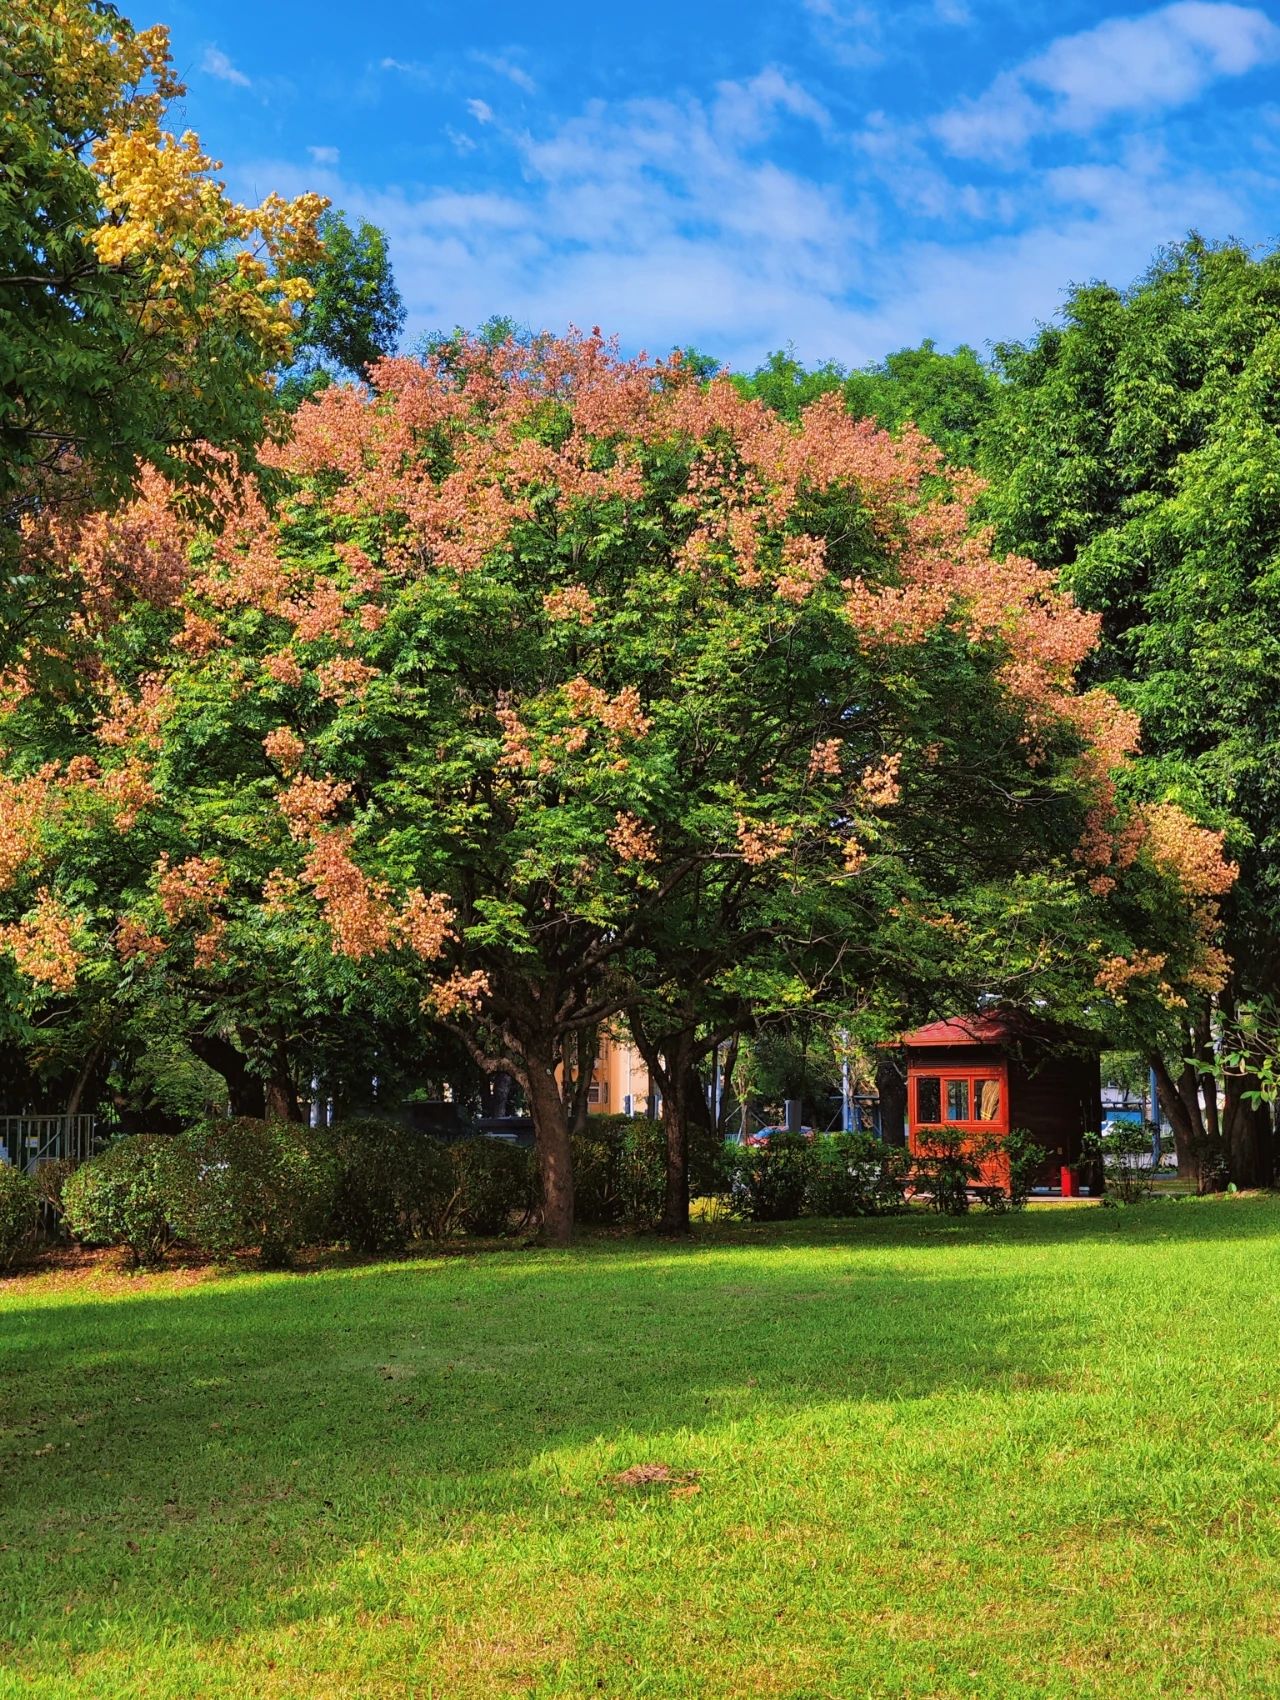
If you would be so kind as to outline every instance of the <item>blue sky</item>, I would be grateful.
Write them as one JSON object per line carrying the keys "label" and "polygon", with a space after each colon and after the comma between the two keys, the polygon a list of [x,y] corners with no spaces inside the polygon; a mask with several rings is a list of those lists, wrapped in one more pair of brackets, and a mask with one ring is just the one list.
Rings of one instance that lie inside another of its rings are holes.
{"label": "blue sky", "polygon": [[421,0],[162,0],[133,0],[134,22],[167,22],[189,91],[184,111],[240,196],[313,187],[386,228],[410,319],[406,338],[507,312],[538,329],[596,325],[654,353],[690,342],[741,369],[788,342],[803,356],[860,364],[931,335],[944,347],[1026,335],[1058,309],[1065,285],[1098,277],[1127,283],[1158,247],[1191,229],[1269,245],[1280,237],[1280,7],[1194,0],[1137,8],[1064,0],[657,0],[646,6],[425,3]]}

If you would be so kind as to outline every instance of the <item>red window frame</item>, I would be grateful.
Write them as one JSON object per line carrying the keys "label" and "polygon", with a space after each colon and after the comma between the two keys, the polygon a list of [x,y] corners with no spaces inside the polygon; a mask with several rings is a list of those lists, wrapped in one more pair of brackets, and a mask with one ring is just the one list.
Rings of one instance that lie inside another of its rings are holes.
{"label": "red window frame", "polygon": [[[996,1132],[1007,1133],[1009,1129],[1009,1112],[1007,1071],[997,1065],[961,1067],[943,1065],[936,1068],[920,1067],[912,1070],[910,1084],[911,1088],[910,1111],[912,1131],[957,1130],[968,1133]],[[970,1109],[976,1104],[976,1086],[993,1081],[1000,1086],[1000,1114],[993,1120],[981,1120],[971,1115],[966,1119],[923,1121],[919,1112],[919,1088],[921,1080],[926,1078],[939,1080],[939,1109],[945,1111],[947,1082],[963,1080],[967,1083]]]}

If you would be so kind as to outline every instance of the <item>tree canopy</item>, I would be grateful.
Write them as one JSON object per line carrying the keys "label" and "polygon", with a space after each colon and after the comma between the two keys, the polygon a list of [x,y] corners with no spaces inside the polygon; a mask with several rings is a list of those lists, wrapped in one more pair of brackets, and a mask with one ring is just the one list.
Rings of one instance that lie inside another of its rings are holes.
{"label": "tree canopy", "polygon": [[[197,519],[155,473],[125,510],[54,523],[29,539],[78,587],[79,618],[56,647],[31,657],[7,704],[3,898],[13,1006],[71,1018],[147,984],[185,1002],[193,1030],[246,1037],[283,1101],[316,1065],[325,1018],[439,1025],[525,1086],[537,1124],[550,1232],[563,1237],[573,1220],[562,1068],[575,1037],[674,979],[694,987],[699,1021],[726,1003],[780,1007],[825,988],[927,979],[1014,988],[1072,1012],[1108,993],[1144,1007],[1218,975],[1209,931],[1223,870],[1216,843],[1173,810],[1133,811],[1116,787],[1135,729],[1111,698],[1073,685],[1098,628],[1029,560],[995,557],[970,518],[974,485],[910,427],[895,438],[824,396],[790,424],[722,379],[706,385],[680,364],[627,360],[595,337],[452,345],[446,357],[375,367],[374,394],[335,386],[299,408],[289,439],[269,452],[279,500],[269,505],[251,475],[228,467],[212,515]],[[690,949],[715,944],[699,980],[689,979]]]}
{"label": "tree canopy", "polygon": [[776,351],[753,373],[735,380],[744,394],[758,397],[785,418],[795,419],[804,408],[823,394],[838,393],[853,416],[870,419],[894,432],[910,422],[938,445],[953,465],[972,465],[980,433],[995,409],[1000,384],[999,375],[965,344],[948,354],[939,352],[930,338],[917,347],[898,350],[865,367],[851,371],[831,360],[806,368],[791,351]]}
{"label": "tree canopy", "polygon": [[321,216],[317,228],[319,251],[298,270],[310,291],[298,310],[294,334],[293,366],[285,385],[286,399],[297,400],[336,376],[366,380],[374,364],[395,352],[405,319],[405,308],[393,274],[385,233],[364,219],[353,227],[342,212],[330,208]]}
{"label": "tree canopy", "polygon": [[270,402],[269,372],[290,357],[296,305],[309,293],[300,269],[317,261],[316,223],[325,202],[309,193],[290,203],[273,194],[251,209],[229,199],[196,135],[166,128],[168,109],[182,94],[163,27],[137,30],[104,0],[68,0],[52,8],[35,0],[9,0],[0,23],[0,102],[5,110],[5,193],[0,199],[0,513],[9,519],[51,499],[69,476],[105,497],[128,490],[139,460],[173,471],[202,445],[233,446],[259,441]]}
{"label": "tree canopy", "polygon": [[1151,800],[1173,802],[1221,829],[1242,870],[1224,911],[1231,976],[1216,999],[1195,999],[1182,1022],[1150,1045],[1183,1146],[1225,1138],[1233,1179],[1253,1185],[1272,1174],[1269,1128],[1250,1103],[1248,1072],[1230,1081],[1225,1125],[1219,1127],[1212,1024],[1232,1020],[1238,1002],[1276,996],[1280,958],[1280,728],[1274,683],[1280,663],[1280,435],[1280,259],[1192,239],[1167,253],[1128,291],[1098,283],[1072,292],[1059,325],[999,352],[1007,383],[985,439],[986,506],[1006,547],[1031,553],[1102,619],[1102,642],[1088,669],[1141,717],[1143,742],[1131,784]]}

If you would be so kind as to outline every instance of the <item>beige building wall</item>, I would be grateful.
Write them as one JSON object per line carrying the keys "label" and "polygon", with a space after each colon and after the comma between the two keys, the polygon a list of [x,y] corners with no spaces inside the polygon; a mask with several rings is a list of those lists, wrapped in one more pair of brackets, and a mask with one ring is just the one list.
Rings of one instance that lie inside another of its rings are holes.
{"label": "beige building wall", "polygon": [[624,1031],[602,1037],[590,1087],[589,1110],[596,1114],[648,1114],[651,1089],[648,1069],[628,1035]]}

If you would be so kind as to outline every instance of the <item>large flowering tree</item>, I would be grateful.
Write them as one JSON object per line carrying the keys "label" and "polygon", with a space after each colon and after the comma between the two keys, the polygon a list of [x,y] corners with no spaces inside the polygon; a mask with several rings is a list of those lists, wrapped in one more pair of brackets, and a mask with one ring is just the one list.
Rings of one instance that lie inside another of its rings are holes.
{"label": "large flowering tree", "polygon": [[895,439],[823,397],[790,424],[721,380],[704,385],[680,365],[624,360],[597,335],[518,346],[454,345],[432,362],[384,362],[370,391],[333,388],[300,410],[268,494],[228,469],[211,520],[195,521],[156,474],[126,509],[53,525],[30,546],[50,551],[77,587],[78,615],[55,648],[27,654],[6,680],[0,854],[4,949],[29,1011],[161,984],[198,1006],[203,1029],[235,1033],[260,1070],[306,1080],[313,1064],[297,1050],[315,1012],[405,1014],[453,1028],[484,1067],[513,1073],[533,1107],[551,1236],[569,1235],[573,1204],[563,1067],[581,1036],[625,1008],[672,1016],[676,1032],[760,1001],[783,1005],[806,985],[865,984],[903,959],[1080,1002],[1119,997],[1152,1010],[1220,970],[1210,938],[1214,897],[1226,876],[1213,835],[1125,809],[1117,783],[1136,728],[1108,696],[1073,686],[1097,626],[1027,560],[997,560],[968,517],[973,488],[910,429]]}

